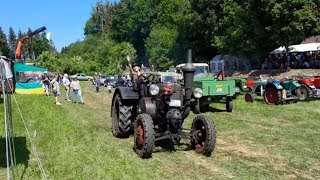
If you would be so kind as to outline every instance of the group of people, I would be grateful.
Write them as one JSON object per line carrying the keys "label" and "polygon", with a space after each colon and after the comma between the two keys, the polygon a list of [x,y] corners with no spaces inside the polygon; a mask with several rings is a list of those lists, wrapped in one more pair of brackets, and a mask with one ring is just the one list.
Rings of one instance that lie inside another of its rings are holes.
{"label": "group of people", "polygon": [[280,54],[273,54],[266,58],[265,59],[261,67],[261,69],[265,70],[276,69],[306,69],[310,68],[315,69],[319,69],[320,67],[320,51],[316,52],[309,53],[305,52],[298,53]]}
{"label": "group of people", "polygon": [[72,90],[74,94],[74,99],[75,97],[74,103],[77,103],[84,104],[83,98],[82,95],[82,91],[79,80],[78,80],[76,76],[71,76],[70,78],[68,74],[64,74],[63,76],[57,73],[51,78],[49,77],[48,73],[44,73],[43,77],[42,78],[42,82],[44,89],[45,95],[50,96],[50,87],[52,87],[52,92],[55,98],[55,104],[58,105],[62,105],[59,98],[60,96],[60,84],[62,84],[66,91],[65,98],[65,100],[70,101],[71,101],[70,96],[70,91]]}

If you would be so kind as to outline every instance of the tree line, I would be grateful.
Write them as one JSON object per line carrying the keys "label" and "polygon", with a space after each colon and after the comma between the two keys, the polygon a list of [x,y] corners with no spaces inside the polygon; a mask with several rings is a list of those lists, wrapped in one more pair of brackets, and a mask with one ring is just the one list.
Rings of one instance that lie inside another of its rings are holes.
{"label": "tree line", "polygon": [[[271,51],[280,46],[287,46],[299,43],[305,38],[314,35],[318,35],[320,31],[320,0],[254,0],[176,0],[123,0],[113,3],[106,1],[99,1],[92,9],[91,16],[87,21],[84,28],[84,33],[86,37],[83,41],[76,42],[67,47],[64,47],[59,55],[47,54],[41,59],[42,65],[51,60],[47,56],[55,55],[57,59],[53,68],[58,68],[72,72],[78,71],[91,72],[118,73],[125,63],[125,57],[128,53],[134,58],[136,63],[152,67],[158,70],[165,70],[172,66],[185,61],[187,48],[193,49],[195,62],[207,62],[218,53],[227,54],[241,57],[262,59]],[[63,64],[73,65],[74,69],[66,69]]]}
{"label": "tree line", "polygon": [[[23,45],[22,50],[23,54],[22,57],[25,61],[34,62],[36,61],[41,53],[45,51],[50,51],[54,52],[56,51],[54,47],[50,44],[50,42],[44,39],[43,39],[39,34],[32,37],[32,40],[26,41]],[[20,29],[17,34],[15,32],[12,27],[9,28],[9,32],[7,37],[3,30],[1,26],[0,28],[0,54],[7,57],[11,59],[15,59],[15,53],[19,39],[26,36],[32,32],[32,28],[28,28],[27,32],[22,32]]]}

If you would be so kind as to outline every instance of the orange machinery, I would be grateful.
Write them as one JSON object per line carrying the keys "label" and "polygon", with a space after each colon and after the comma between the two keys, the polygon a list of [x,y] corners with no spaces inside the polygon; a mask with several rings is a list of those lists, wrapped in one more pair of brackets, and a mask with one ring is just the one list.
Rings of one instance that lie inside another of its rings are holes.
{"label": "orange machinery", "polygon": [[30,33],[26,36],[21,38],[18,40],[18,44],[16,49],[15,56],[16,61],[19,62],[21,60],[22,50],[23,43],[27,40],[28,40],[34,36],[35,35],[46,30],[46,27],[44,26],[40,28],[39,28],[34,31]]}

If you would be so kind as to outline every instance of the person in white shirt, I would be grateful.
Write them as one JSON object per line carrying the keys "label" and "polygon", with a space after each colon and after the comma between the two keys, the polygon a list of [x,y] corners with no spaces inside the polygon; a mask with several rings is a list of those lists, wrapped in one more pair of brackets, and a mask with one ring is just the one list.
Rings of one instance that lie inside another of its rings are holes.
{"label": "person in white shirt", "polygon": [[70,85],[70,89],[71,87],[73,91],[75,96],[75,103],[85,104],[84,103],[82,95],[80,83],[76,76],[73,76],[72,79],[72,81]]}
{"label": "person in white shirt", "polygon": [[63,77],[62,82],[65,88],[66,92],[66,99],[67,101],[71,101],[69,95],[70,97],[70,81],[68,75],[69,74],[64,74]]}

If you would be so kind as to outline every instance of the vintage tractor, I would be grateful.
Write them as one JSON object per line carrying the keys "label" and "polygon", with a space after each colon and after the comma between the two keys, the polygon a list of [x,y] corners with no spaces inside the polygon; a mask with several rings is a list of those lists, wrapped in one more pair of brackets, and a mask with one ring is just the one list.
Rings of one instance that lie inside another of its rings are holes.
{"label": "vintage tractor", "polygon": [[301,86],[301,92],[305,97],[307,99],[315,98],[319,98],[320,96],[320,78],[317,78],[317,76],[315,76],[299,74],[291,77],[298,82]]}
{"label": "vintage tractor", "polygon": [[248,92],[250,90],[247,88],[246,81],[248,81],[244,78],[236,77],[226,77],[225,80],[234,80],[235,82],[235,95],[233,96],[233,100],[234,99],[238,96],[244,92]]}
{"label": "vintage tractor", "polygon": [[[205,63],[195,63],[193,64],[196,68],[195,77],[193,83],[193,89],[201,89],[204,94],[200,97],[193,96],[195,102],[192,107],[193,112],[197,114],[208,111],[211,103],[216,102],[220,102],[221,100],[225,101],[226,107],[227,112],[233,112],[233,97],[236,91],[235,82],[233,79],[225,79],[224,74],[224,70],[223,64],[220,64],[221,70],[217,75],[211,74],[209,72],[209,65]],[[184,64],[177,65],[177,70],[185,65]],[[224,63],[223,62],[218,63]]]}
{"label": "vintage tractor", "polygon": [[253,102],[254,100],[254,96],[263,96],[265,102],[270,105],[275,104],[281,104],[281,103],[294,101],[295,102],[298,100],[304,100],[304,97],[305,98],[301,92],[301,88],[300,84],[292,79],[286,78],[284,78],[280,80],[276,80],[271,77],[272,76],[264,75],[260,75],[260,80],[254,82],[253,88],[250,84],[252,83],[247,83],[247,84],[251,90],[252,91],[245,94],[245,98],[246,102]]}
{"label": "vintage tractor", "polygon": [[191,110],[192,98],[192,94],[199,96],[203,95],[201,89],[192,89],[192,86],[195,68],[192,64],[191,53],[189,49],[187,63],[182,68],[184,79],[183,85],[176,83],[161,83],[158,78],[154,74],[144,75],[134,78],[133,87],[119,87],[115,90],[112,101],[111,115],[112,119],[112,132],[115,137],[124,138],[128,137],[133,129],[134,133],[134,151],[142,158],[150,158],[156,143],[161,144],[179,144],[181,138],[185,138],[190,139],[191,146],[197,153],[201,153],[207,156],[210,156],[215,147],[216,139],[216,131],[214,123],[210,118],[204,115],[197,115],[193,120],[191,129],[187,130],[183,128],[184,121],[188,116]]}

